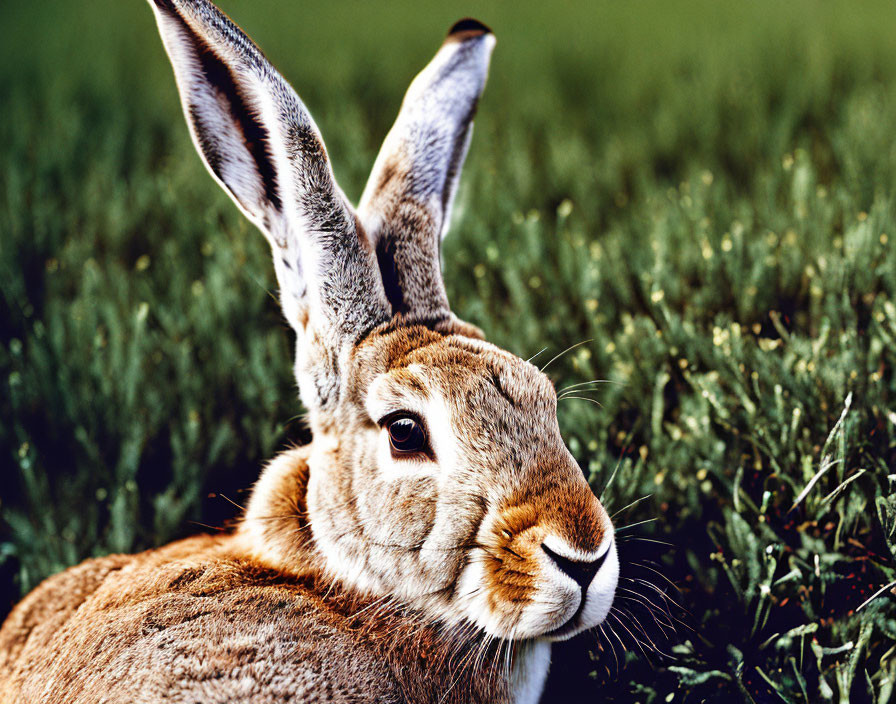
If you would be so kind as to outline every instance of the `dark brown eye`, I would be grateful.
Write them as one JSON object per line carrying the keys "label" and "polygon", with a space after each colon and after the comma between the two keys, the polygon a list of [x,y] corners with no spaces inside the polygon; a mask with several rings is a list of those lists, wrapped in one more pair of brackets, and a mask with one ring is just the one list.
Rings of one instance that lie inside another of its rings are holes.
{"label": "dark brown eye", "polygon": [[409,454],[423,452],[427,450],[427,441],[426,434],[420,422],[412,416],[406,415],[398,415],[387,421],[386,427],[389,434],[391,447],[396,453]]}

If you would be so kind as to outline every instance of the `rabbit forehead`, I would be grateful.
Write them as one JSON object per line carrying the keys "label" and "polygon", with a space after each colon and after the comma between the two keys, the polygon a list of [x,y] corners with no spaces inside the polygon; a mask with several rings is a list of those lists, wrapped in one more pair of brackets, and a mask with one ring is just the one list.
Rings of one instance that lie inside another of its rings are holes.
{"label": "rabbit forehead", "polygon": [[390,413],[397,411],[408,411],[423,415],[433,397],[424,375],[409,367],[393,369],[375,376],[368,389],[365,400],[365,407],[370,418],[377,422]]}
{"label": "rabbit forehead", "polygon": [[508,352],[489,343],[459,335],[422,335],[416,339],[397,333],[381,340],[371,352],[379,358],[378,370],[368,378],[365,406],[371,418],[376,421],[391,411],[404,410],[422,413],[430,403],[436,402],[448,408],[457,425],[471,430],[483,421],[491,422],[500,417],[504,429],[510,430],[514,425],[556,429],[556,394],[552,383],[537,367]]}
{"label": "rabbit forehead", "polygon": [[485,341],[455,334],[443,335],[425,329],[412,334],[400,329],[380,340],[375,353],[384,358],[385,364],[396,384],[407,386],[410,392],[427,393],[437,392],[449,397],[467,393],[472,388],[486,383],[492,386],[509,402],[515,404],[536,402],[540,399],[553,405],[556,399],[553,383],[538,368],[507,351]]}

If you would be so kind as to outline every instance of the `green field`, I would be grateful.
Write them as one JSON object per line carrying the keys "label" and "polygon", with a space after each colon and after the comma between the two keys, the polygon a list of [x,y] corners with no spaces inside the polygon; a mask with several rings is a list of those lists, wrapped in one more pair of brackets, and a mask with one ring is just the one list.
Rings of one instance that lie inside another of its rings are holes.
{"label": "green field", "polygon": [[[494,28],[499,40],[444,255],[447,290],[457,314],[483,328],[491,340],[526,358],[547,347],[544,360],[584,340],[549,367],[558,387],[602,378],[559,406],[560,429],[612,513],[649,494],[616,517],[630,608],[643,627],[614,623],[619,638],[586,635],[556,650],[548,701],[669,702],[896,701],[896,601],[887,590],[857,613],[857,608],[896,576],[896,3],[538,2],[441,3],[222,0],[221,6],[252,35],[301,94],[324,134],[340,185],[356,199],[411,76],[428,60],[454,19],[473,13]],[[89,556],[142,549],[225,524],[237,514],[262,463],[289,442],[307,440],[291,370],[292,336],[278,314],[267,245],[206,174],[188,139],[170,69],[148,7],[138,0],[45,1],[0,4],[0,367],[0,615],[44,577]],[[654,619],[639,600],[663,601],[660,591],[682,604]]]}

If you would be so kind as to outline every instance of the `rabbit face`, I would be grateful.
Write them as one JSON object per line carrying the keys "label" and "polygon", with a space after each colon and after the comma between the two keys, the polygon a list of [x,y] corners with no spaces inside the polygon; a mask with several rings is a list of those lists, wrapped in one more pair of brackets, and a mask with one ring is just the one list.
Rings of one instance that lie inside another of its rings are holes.
{"label": "rabbit face", "polygon": [[619,570],[611,522],[561,439],[556,416],[556,395],[551,381],[534,366],[482,340],[414,328],[373,335],[357,349],[351,387],[356,390],[327,426],[340,429],[312,460],[307,507],[314,537],[332,575],[374,595],[394,595],[445,620],[473,622],[491,635],[506,638],[567,638],[602,621],[610,608]]}

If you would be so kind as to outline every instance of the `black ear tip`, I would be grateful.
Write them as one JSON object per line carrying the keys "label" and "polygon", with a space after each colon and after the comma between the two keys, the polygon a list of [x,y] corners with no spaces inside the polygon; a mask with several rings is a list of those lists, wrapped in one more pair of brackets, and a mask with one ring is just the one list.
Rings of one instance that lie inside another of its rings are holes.
{"label": "black ear tip", "polygon": [[448,38],[464,39],[493,33],[488,26],[477,20],[472,18],[464,18],[455,23],[448,32]]}

